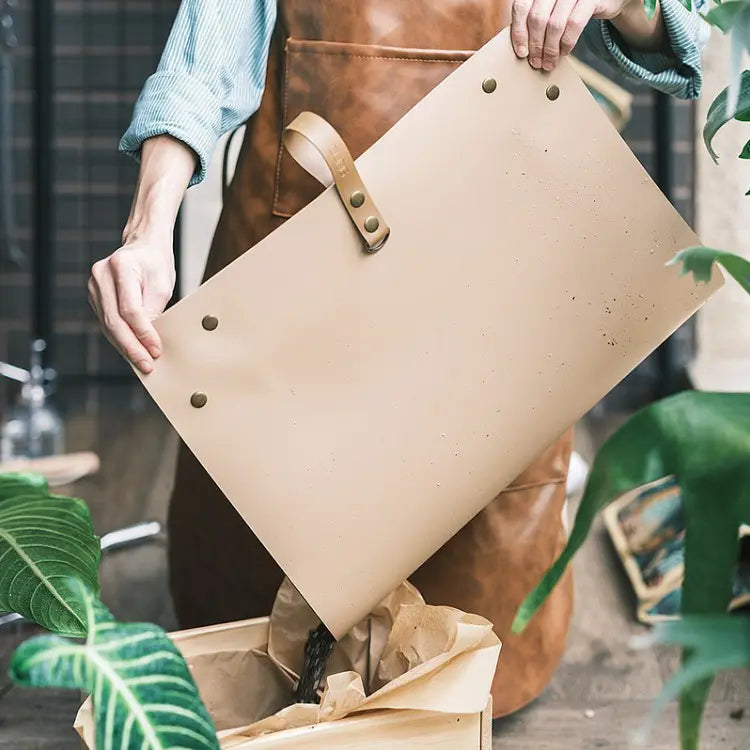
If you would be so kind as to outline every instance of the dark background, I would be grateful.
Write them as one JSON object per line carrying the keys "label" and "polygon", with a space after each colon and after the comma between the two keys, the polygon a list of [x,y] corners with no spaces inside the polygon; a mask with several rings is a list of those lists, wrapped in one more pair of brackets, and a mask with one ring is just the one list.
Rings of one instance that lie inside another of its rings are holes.
{"label": "dark background", "polygon": [[[178,5],[178,0],[54,0],[55,44],[54,48],[55,78],[53,155],[55,216],[53,235],[55,270],[52,306],[55,332],[52,342],[53,360],[63,383],[130,377],[129,370],[101,335],[87,302],[86,283],[91,263],[116,249],[128,213],[137,166],[117,151],[118,142],[129,121],[133,104],[146,77],[154,70]],[[31,212],[33,185],[32,159],[33,53],[31,26],[32,0],[17,0],[14,15],[18,45],[13,52],[14,88],[12,97],[14,196],[19,245],[28,255],[32,241]],[[27,366],[31,300],[30,272],[12,265],[5,248],[0,246],[0,359]],[[693,219],[694,146],[694,111],[692,103],[674,101],[673,105],[671,194],[677,208],[689,222]],[[655,174],[654,93],[646,87],[627,85],[635,93],[633,117],[623,136],[651,174]],[[641,402],[649,397],[660,374],[655,357],[645,362],[609,399]],[[689,358],[692,345],[692,329],[688,326],[676,335],[674,350],[679,362]],[[15,386],[0,382],[0,411],[15,394]],[[585,49],[576,51],[582,59],[609,74]]]}
{"label": "dark background", "polygon": [[[54,4],[55,46],[55,83],[53,160],[55,211],[54,232],[55,276],[53,300],[54,335],[54,362],[62,377],[127,375],[128,370],[101,335],[87,301],[86,283],[91,263],[116,249],[129,208],[138,167],[116,150],[143,82],[155,67],[178,5],[177,0],[56,0]],[[18,45],[13,52],[14,91],[12,98],[14,131],[13,144],[14,194],[19,246],[28,253],[32,243],[31,210],[33,185],[32,162],[33,54],[31,22],[32,0],[18,0],[14,15]],[[30,272],[10,264],[5,248],[0,247],[0,359],[27,366],[31,300]]]}

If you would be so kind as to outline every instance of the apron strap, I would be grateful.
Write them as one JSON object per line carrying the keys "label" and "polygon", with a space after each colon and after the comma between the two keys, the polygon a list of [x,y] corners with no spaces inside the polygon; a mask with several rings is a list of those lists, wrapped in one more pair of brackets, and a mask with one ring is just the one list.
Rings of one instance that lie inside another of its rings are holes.
{"label": "apron strap", "polygon": [[364,242],[368,252],[375,252],[381,248],[389,236],[390,229],[375,205],[360,176],[348,148],[338,133],[325,119],[311,112],[303,112],[284,129],[283,142],[290,155],[309,173],[325,186],[335,185],[342,202]]}

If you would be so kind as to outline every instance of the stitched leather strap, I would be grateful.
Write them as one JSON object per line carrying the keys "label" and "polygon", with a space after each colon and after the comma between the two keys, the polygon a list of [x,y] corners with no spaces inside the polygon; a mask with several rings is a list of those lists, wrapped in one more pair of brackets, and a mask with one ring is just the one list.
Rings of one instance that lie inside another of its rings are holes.
{"label": "stitched leather strap", "polygon": [[343,204],[364,241],[367,251],[372,252],[379,250],[388,238],[390,229],[375,205],[358,172],[348,148],[338,133],[325,119],[311,112],[303,112],[284,129],[283,142],[292,157],[307,171],[325,186],[335,185]]}

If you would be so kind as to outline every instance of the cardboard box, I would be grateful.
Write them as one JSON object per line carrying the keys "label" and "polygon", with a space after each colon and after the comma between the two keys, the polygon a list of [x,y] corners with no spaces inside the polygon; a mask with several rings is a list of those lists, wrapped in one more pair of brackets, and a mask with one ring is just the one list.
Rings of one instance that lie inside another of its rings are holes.
{"label": "cardboard box", "polygon": [[[257,719],[275,713],[288,702],[289,688],[268,656],[269,618],[258,618],[173,633],[171,637],[190,665],[204,701],[216,724],[222,750],[353,750],[359,748],[390,750],[491,750],[492,712],[488,681],[486,705],[483,710],[470,713],[392,708],[367,710],[335,720],[278,731],[249,738],[234,736],[237,727],[247,725],[248,716],[238,716],[229,704],[238,704],[237,695],[252,695]],[[84,740],[84,747],[94,748],[92,703],[88,699],[81,709],[76,720],[76,729]],[[469,652],[460,656],[441,670],[445,673],[461,667],[460,658],[478,656],[485,662],[488,655]],[[439,692],[440,672],[436,676],[435,693]],[[470,679],[471,666],[467,666],[466,678]]]}

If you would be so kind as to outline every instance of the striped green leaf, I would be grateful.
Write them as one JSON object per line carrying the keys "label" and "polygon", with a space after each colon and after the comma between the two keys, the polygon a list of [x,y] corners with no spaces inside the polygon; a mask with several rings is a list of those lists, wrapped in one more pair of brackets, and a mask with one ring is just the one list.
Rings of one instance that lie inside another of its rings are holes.
{"label": "striped green leaf", "polygon": [[0,502],[15,497],[22,495],[48,495],[48,485],[46,479],[40,475],[29,473],[7,473],[5,474],[0,474]]}
{"label": "striped green leaf", "polygon": [[86,621],[83,603],[72,598],[63,583],[68,578],[79,579],[93,590],[98,590],[98,568],[100,556],[100,542],[93,530],[89,511],[83,500],[47,494],[37,478],[22,479],[15,475],[0,477],[0,611],[17,612],[55,633],[80,636],[86,634]]}
{"label": "striped green leaf", "polygon": [[91,694],[95,713],[97,750],[219,750],[214,726],[200,698],[187,666],[179,652],[163,630],[151,624],[122,624],[117,622],[96,596],[76,581],[70,583],[73,599],[84,601],[88,625],[88,636],[85,642],[75,642],[56,636],[42,636],[27,641],[18,648],[11,661],[10,672],[12,679],[20,685],[77,688]]}

